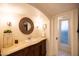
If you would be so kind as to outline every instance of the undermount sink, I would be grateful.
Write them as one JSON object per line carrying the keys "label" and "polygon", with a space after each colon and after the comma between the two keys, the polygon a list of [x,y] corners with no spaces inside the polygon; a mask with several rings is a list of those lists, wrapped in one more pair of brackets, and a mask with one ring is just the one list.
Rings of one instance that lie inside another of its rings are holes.
{"label": "undermount sink", "polygon": [[24,41],[27,43],[31,43],[40,39],[33,38],[29,38]]}
{"label": "undermount sink", "polygon": [[25,40],[20,42],[20,43],[24,43],[29,44],[34,43],[40,41],[40,39],[45,39],[40,37],[38,38],[28,38]]}

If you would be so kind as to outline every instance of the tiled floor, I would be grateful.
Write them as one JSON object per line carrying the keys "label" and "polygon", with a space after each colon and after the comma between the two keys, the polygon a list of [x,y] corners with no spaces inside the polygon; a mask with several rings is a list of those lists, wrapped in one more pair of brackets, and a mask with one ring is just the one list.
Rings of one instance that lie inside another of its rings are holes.
{"label": "tiled floor", "polygon": [[60,45],[59,49],[58,56],[70,56],[71,54],[70,50],[71,50],[69,46],[70,45],[66,45],[62,44],[63,45]]}
{"label": "tiled floor", "polygon": [[70,56],[70,54],[64,51],[59,51],[58,56]]}

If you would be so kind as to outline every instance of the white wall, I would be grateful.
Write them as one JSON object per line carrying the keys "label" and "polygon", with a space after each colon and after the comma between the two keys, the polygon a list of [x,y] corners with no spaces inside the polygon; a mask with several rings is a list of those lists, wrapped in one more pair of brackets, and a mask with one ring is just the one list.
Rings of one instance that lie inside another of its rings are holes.
{"label": "white wall", "polygon": [[[63,12],[52,17],[51,24],[51,41],[52,39],[51,48],[51,52],[54,53],[50,55],[57,55],[58,49],[57,50],[58,46],[58,40],[56,40],[56,37],[58,37],[58,32],[57,34],[58,30],[57,25],[58,21],[58,17],[65,17],[69,19],[70,23],[70,35],[71,47],[70,45],[71,51],[71,55],[78,55],[78,43],[77,30],[77,26],[78,22],[77,24],[78,20],[78,9],[74,9],[72,10],[68,10],[70,11]],[[52,43],[53,43],[53,44],[52,45]],[[53,47],[53,48],[52,49],[52,47]]]}
{"label": "white wall", "polygon": [[[49,45],[50,41],[49,43],[50,37],[50,24],[49,20],[45,15],[35,8],[27,4],[0,4],[0,50],[2,48],[3,40],[3,31],[7,29],[11,29],[13,33],[13,37],[14,39],[18,39],[19,41],[20,42],[27,39],[28,36],[30,36],[36,38],[41,37],[44,31],[42,27],[43,27],[44,24],[47,24],[46,34],[47,40],[47,55],[49,55]],[[34,25],[34,31],[29,35],[26,35],[22,33],[19,29],[19,21],[22,20],[20,19],[24,17],[28,17],[33,21]],[[7,24],[8,21],[11,21],[12,25],[11,27],[8,27]],[[37,30],[37,25],[39,27]]]}

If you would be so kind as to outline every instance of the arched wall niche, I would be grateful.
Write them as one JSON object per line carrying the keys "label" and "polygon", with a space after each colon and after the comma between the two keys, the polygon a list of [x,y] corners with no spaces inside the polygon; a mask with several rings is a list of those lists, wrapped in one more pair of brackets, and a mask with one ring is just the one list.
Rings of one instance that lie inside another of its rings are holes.
{"label": "arched wall niche", "polygon": [[[49,20],[41,11],[34,7],[28,4],[22,3],[21,5],[20,3],[18,4],[14,3],[16,4],[0,4],[0,48],[2,48],[3,44],[2,46],[3,42],[2,43],[3,39],[3,31],[6,29],[11,29],[13,34],[14,39],[18,39],[19,41],[20,42],[24,40],[28,40],[26,39],[27,37],[38,38],[42,36],[44,32],[43,25],[46,24],[47,26],[45,27],[47,27],[45,31],[46,31],[47,43],[47,51],[49,48],[50,43],[49,45],[50,35],[50,21]],[[31,19],[33,21],[34,25],[34,29],[32,33],[28,35],[23,34],[20,30],[19,28],[19,24],[20,20],[24,17],[27,17]],[[9,22],[11,22],[11,26],[10,27],[6,24]],[[48,55],[48,50],[47,53]]]}

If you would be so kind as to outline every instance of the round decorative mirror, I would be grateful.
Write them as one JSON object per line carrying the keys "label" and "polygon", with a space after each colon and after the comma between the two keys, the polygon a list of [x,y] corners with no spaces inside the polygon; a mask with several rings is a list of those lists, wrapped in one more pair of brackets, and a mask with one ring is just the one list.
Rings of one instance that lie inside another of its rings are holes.
{"label": "round decorative mirror", "polygon": [[19,29],[20,29],[22,33],[27,34],[31,34],[32,33],[34,29],[34,25],[31,19],[26,17],[24,17],[20,20],[19,25]]}

